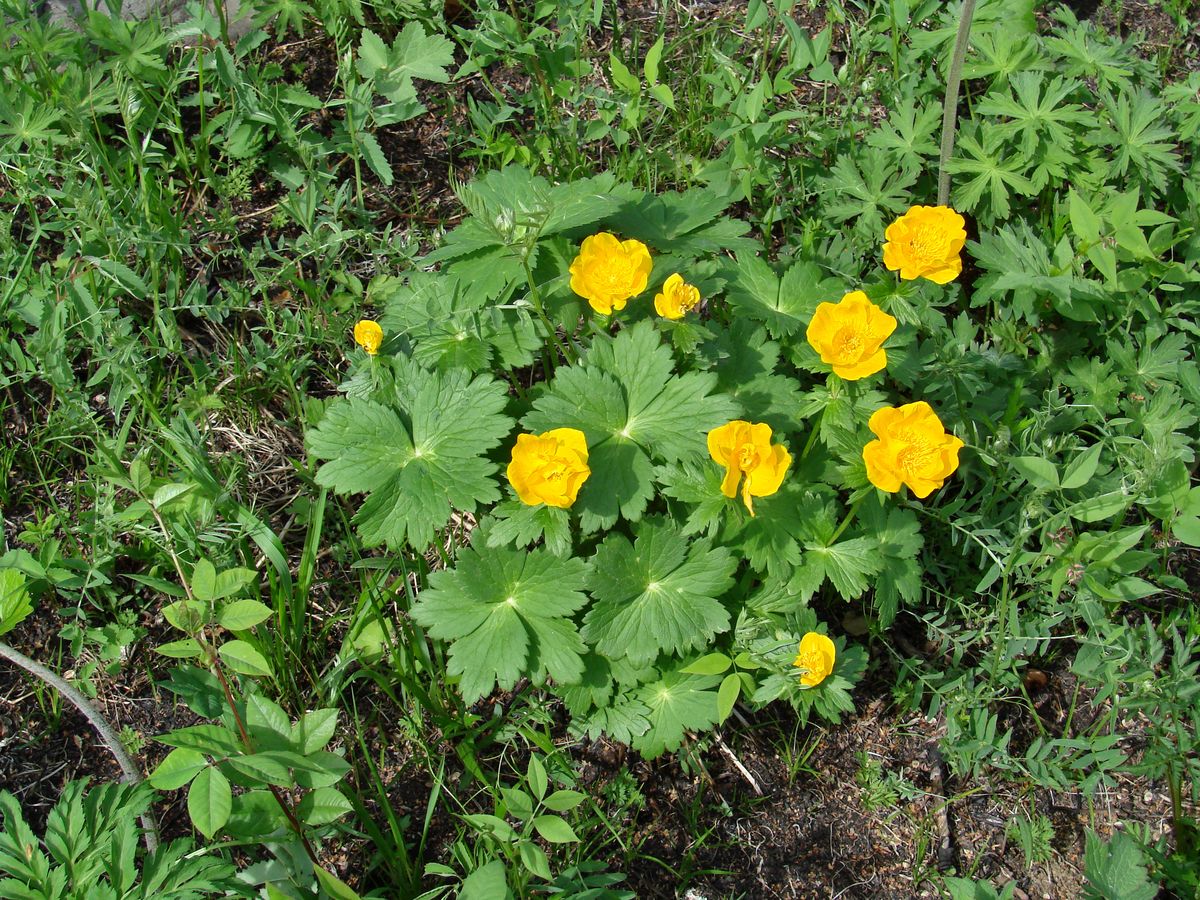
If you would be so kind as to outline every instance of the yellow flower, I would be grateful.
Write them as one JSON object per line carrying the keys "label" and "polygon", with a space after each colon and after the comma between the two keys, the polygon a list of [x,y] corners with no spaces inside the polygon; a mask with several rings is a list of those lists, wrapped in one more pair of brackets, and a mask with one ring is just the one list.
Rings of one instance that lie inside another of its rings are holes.
{"label": "yellow flower", "polygon": [[668,277],[662,287],[662,292],[656,295],[654,301],[655,310],[660,315],[668,319],[679,319],[698,305],[701,297],[698,288],[685,282],[680,274],[676,273]]}
{"label": "yellow flower", "polygon": [[568,508],[575,502],[580,488],[589,475],[587,443],[582,431],[571,428],[558,428],[539,435],[520,434],[512,451],[512,460],[507,469],[507,477],[523,503],[533,506],[543,503],[558,508]]}
{"label": "yellow flower", "polygon": [[966,241],[965,221],[962,216],[949,207],[914,206],[904,215],[887,227],[883,249],[884,263],[888,270],[899,271],[901,279],[910,280],[923,277],[940,284],[945,284],[957,277],[962,271],[961,251]]}
{"label": "yellow flower", "polygon": [[353,334],[356,342],[370,355],[375,355],[383,342],[383,332],[381,326],[373,320],[365,319],[359,321],[355,326]]}
{"label": "yellow flower", "polygon": [[903,483],[918,497],[923,498],[942,486],[945,479],[959,467],[958,453],[965,443],[954,435],[946,433],[940,420],[928,404],[921,401],[899,407],[884,407],[876,411],[869,420],[869,428],[879,438],[864,446],[863,454],[869,480],[877,487],[888,492],[898,491]]}
{"label": "yellow flower", "polygon": [[798,654],[792,665],[805,671],[800,676],[801,683],[809,688],[819,684],[833,672],[836,654],[834,642],[825,635],[815,632],[808,632],[803,636],[798,648]]}
{"label": "yellow flower", "polygon": [[778,490],[791,461],[790,455],[784,446],[771,444],[771,427],[767,424],[736,420],[710,431],[706,437],[710,456],[727,470],[721,486],[722,494],[731,498],[736,496],[739,482],[744,474],[745,478],[742,494],[746,508],[753,517],[752,497],[769,496]]}
{"label": "yellow flower", "polygon": [[897,326],[897,320],[870,301],[863,291],[855,291],[846,294],[838,304],[823,302],[819,305],[808,326],[806,336],[809,343],[820,355],[822,362],[832,365],[834,373],[845,380],[856,380],[878,372],[886,366],[886,353],[881,347]]}
{"label": "yellow flower", "polygon": [[587,299],[594,310],[605,315],[624,308],[627,300],[645,291],[652,265],[648,247],[636,240],[619,241],[612,233],[602,232],[584,239],[579,254],[568,268],[571,276],[570,287],[575,293]]}

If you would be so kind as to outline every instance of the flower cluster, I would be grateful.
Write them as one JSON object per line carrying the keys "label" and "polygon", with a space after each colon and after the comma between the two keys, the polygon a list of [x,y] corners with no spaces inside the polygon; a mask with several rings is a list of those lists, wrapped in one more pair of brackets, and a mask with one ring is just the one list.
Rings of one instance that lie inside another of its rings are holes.
{"label": "flower cluster", "polygon": [[[862,449],[868,480],[882,491],[895,492],[905,485],[919,498],[925,498],[956,470],[963,441],[948,433],[932,408],[924,401],[877,409],[867,424],[875,438]],[[838,303],[820,302],[806,328],[806,339],[835,376],[852,382],[876,374],[888,366],[884,344],[897,329],[897,320],[871,301],[864,291],[847,292]],[[571,508],[591,473],[586,435],[576,428],[556,428],[540,434],[520,434],[512,450],[506,475],[522,504]],[[793,460],[783,443],[773,443],[771,425],[737,419],[708,431],[707,447],[712,460],[725,470],[719,490],[730,499],[740,496],[749,516],[756,516],[752,500],[778,493]],[[958,276],[966,233],[962,216],[948,208],[916,206],[887,228],[883,253],[885,266],[904,279],[925,278],[942,285]],[[653,265],[648,247],[639,241],[601,232],[585,239],[569,268],[571,289],[602,315],[611,315],[647,289]],[[836,647],[828,636],[810,630],[800,641],[794,663],[802,687],[815,688],[834,672]],[[680,319],[700,304],[700,291],[675,272],[666,278],[654,299],[655,312],[667,319]],[[384,338],[378,323],[364,319],[355,326],[354,339],[369,355],[376,355]]]}

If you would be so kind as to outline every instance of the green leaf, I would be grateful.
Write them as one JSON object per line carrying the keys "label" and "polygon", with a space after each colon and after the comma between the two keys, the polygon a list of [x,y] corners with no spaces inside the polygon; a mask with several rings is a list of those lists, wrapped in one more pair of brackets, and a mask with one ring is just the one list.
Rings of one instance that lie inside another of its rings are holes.
{"label": "green leaf", "polygon": [[742,675],[736,672],[725,676],[721,683],[717,693],[717,721],[722,722],[730,715],[737,700],[740,695],[742,686]]}
{"label": "green leaf", "polygon": [[320,866],[314,867],[314,873],[323,890],[334,900],[360,900],[359,895],[351,888],[338,878]]}
{"label": "green leaf", "polygon": [[1095,244],[1100,240],[1102,223],[1099,217],[1092,209],[1081,195],[1072,188],[1068,190],[1068,204],[1069,216],[1073,231],[1079,239],[1090,244]]}
{"label": "green leaf", "polygon": [[[396,549],[407,543],[421,550],[432,542],[436,529],[446,526],[453,509],[472,511],[476,505],[501,499],[493,477],[498,467],[484,456],[511,429],[511,420],[501,412],[507,400],[504,388],[489,376],[473,376],[465,370],[431,373],[404,358],[395,358],[396,408],[365,400],[336,401],[329,407],[319,426],[306,434],[310,452],[327,461],[317,472],[317,482],[340,493],[371,492],[354,518],[361,538],[369,547],[385,542]],[[409,429],[397,410],[406,414]]]}
{"label": "green leaf", "polygon": [[269,663],[261,653],[246,641],[234,640],[221,645],[218,649],[218,653],[223,661],[237,673],[252,676],[274,676]]}
{"label": "green leaf", "polygon": [[1051,489],[1056,489],[1060,487],[1060,481],[1057,469],[1050,461],[1039,457],[1027,456],[1013,457],[1010,462],[1013,468],[1029,482],[1034,488]]}
{"label": "green leaf", "polygon": [[191,586],[193,595],[197,601],[210,602],[216,597],[216,570],[212,563],[205,557],[196,562],[193,571]]}
{"label": "green leaf", "polygon": [[609,58],[611,75],[614,85],[626,93],[635,96],[640,93],[640,81],[620,59],[611,51]]}
{"label": "green leaf", "polygon": [[167,643],[155,647],[155,652],[170,658],[184,659],[200,657],[204,651],[201,646],[194,638],[188,638],[181,640]]}
{"label": "green leaf", "polygon": [[495,684],[509,690],[523,674],[540,685],[550,676],[562,685],[578,681],[583,673],[582,655],[586,647],[570,617],[587,602],[583,590],[588,566],[580,559],[561,559],[543,550],[525,552],[471,546],[461,551],[455,570],[435,572],[413,608],[413,616],[434,638],[451,641],[448,674],[461,676],[460,687],[465,700],[470,703],[490,692]]}
{"label": "green leaf", "polygon": [[31,614],[33,609],[31,599],[26,587],[26,576],[16,568],[0,568],[0,636],[10,631]]}
{"label": "green leaf", "polygon": [[505,865],[499,860],[492,861],[470,873],[461,885],[459,896],[460,900],[510,900],[512,893],[507,885]]}
{"label": "green leaf", "polygon": [[334,736],[337,726],[339,711],[335,708],[324,708],[305,712],[291,732],[291,743],[300,754],[308,755],[324,749]]}
{"label": "green leaf", "polygon": [[232,807],[232,795],[229,782],[217,768],[210,766],[201,771],[192,781],[187,796],[187,809],[193,825],[207,838],[211,839],[228,821]]}
{"label": "green leaf", "polygon": [[364,130],[356,136],[356,146],[362,151],[363,157],[369,167],[385,186],[391,186],[394,180],[393,170],[375,135]]}
{"label": "green leaf", "polygon": [[575,507],[580,513],[584,531],[609,528],[620,515],[631,521],[640,517],[653,492],[651,458],[669,461],[706,457],[706,432],[737,416],[737,407],[728,397],[712,394],[717,379],[710,373],[673,374],[673,355],[650,323],[644,321],[622,331],[616,338],[597,338],[580,365],[558,371],[547,393],[538,398],[522,423],[527,430],[536,433],[567,426],[583,431],[588,440],[591,475],[582,487]]}
{"label": "green leaf", "polygon": [[632,746],[648,758],[676,749],[681,745],[687,732],[707,730],[717,721],[717,693],[709,689],[718,682],[717,676],[699,676],[668,673],[661,680],[646,685],[638,691],[638,698],[648,707],[650,726],[645,733],[633,739]]}
{"label": "green leaf", "polygon": [[253,627],[269,618],[272,614],[272,610],[263,603],[253,600],[246,599],[232,602],[223,607],[218,615],[218,624],[231,631],[243,631]]}
{"label": "green leaf", "polygon": [[680,670],[686,674],[717,675],[727,671],[732,663],[731,659],[726,654],[717,652],[701,657]]}
{"label": "green leaf", "polygon": [[1144,854],[1134,839],[1122,832],[1115,832],[1109,842],[1105,843],[1095,832],[1087,830],[1084,860],[1084,872],[1087,882],[1083,893],[1089,900],[1103,898],[1121,898],[1125,900],[1153,900],[1159,893],[1159,884],[1149,878]]}
{"label": "green leaf", "polygon": [[546,881],[552,880],[553,876],[550,869],[547,855],[539,846],[531,842],[521,842],[519,852],[522,864],[534,875]]}
{"label": "green leaf", "polygon": [[560,817],[555,815],[544,815],[534,818],[532,824],[542,838],[551,843],[569,843],[578,842],[579,838],[569,824]]}
{"label": "green leaf", "polygon": [[510,543],[520,547],[526,547],[540,539],[544,541],[545,547],[556,556],[565,557],[571,553],[570,514],[567,510],[542,504],[537,506],[529,506],[517,500],[502,501],[492,511],[494,518],[487,534],[489,547],[500,547]]}
{"label": "green leaf", "polygon": [[883,564],[880,558],[878,544],[873,538],[861,537],[829,545],[814,542],[805,544],[805,552],[800,566],[789,587],[805,599],[811,597],[827,577],[843,600],[854,599],[862,595],[870,584],[870,577],[878,572]]}
{"label": "green leaf", "polygon": [[301,820],[309,825],[317,826],[332,823],[353,810],[353,805],[338,789],[330,787],[322,787],[305,794],[297,806],[297,812]]}
{"label": "green leaf", "polygon": [[543,806],[556,812],[566,812],[576,808],[586,799],[587,795],[577,791],[569,790],[558,790],[543,799]]}
{"label": "green leaf", "polygon": [[1061,489],[1074,489],[1083,487],[1091,480],[1097,470],[1103,446],[1102,444],[1096,444],[1084,451],[1065,468],[1061,481]]}
{"label": "green leaf", "polygon": [[548,777],[544,766],[539,758],[535,755],[530,757],[527,769],[527,778],[532,789],[537,799],[540,800],[544,797],[548,786]]}
{"label": "green leaf", "polygon": [[204,755],[192,749],[186,748],[176,748],[169,753],[148,777],[150,784],[158,790],[172,790],[180,788],[187,784],[202,770],[206,768],[208,764]]}
{"label": "green leaf", "polygon": [[1178,540],[1192,547],[1200,547],[1200,517],[1194,516],[1181,516],[1175,520],[1172,526],[1172,534]]}
{"label": "green leaf", "polygon": [[291,722],[286,712],[275,702],[260,694],[252,694],[246,700],[246,723],[248,731],[259,749],[272,750],[289,750],[293,748]]}
{"label": "green leaf", "polygon": [[596,551],[589,587],[597,601],[586,615],[582,636],[610,659],[628,658],[634,665],[653,662],[661,652],[682,652],[707,646],[713,636],[729,628],[729,613],[717,599],[732,586],[737,563],[728,548],[714,548],[708,539],[690,545],[675,525],[650,520],[639,527],[634,545],[620,534],[611,534]]}
{"label": "green leaf", "polygon": [[806,327],[820,302],[838,300],[845,291],[843,281],[832,278],[823,278],[818,266],[811,262],[797,262],[780,279],[767,263],[758,256],[749,252],[737,253],[736,264],[727,266],[722,275],[729,280],[727,295],[729,303],[764,324],[773,337],[787,337]]}
{"label": "green leaf", "polygon": [[648,50],[645,57],[643,68],[644,76],[648,85],[653,86],[657,84],[658,78],[659,67],[664,47],[664,36],[660,36]]}

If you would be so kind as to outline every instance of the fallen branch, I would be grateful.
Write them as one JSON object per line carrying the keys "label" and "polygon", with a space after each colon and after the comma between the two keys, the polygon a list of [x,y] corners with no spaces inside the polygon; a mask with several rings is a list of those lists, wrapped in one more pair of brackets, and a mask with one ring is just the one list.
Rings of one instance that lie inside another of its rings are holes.
{"label": "fallen branch", "polygon": [[[89,702],[85,697],[64,679],[44,666],[21,653],[4,642],[0,642],[0,655],[44,682],[56,690],[88,719],[118,763],[124,775],[122,780],[127,783],[136,784],[142,782],[142,775],[125,750],[119,738],[107,721]],[[158,847],[157,825],[147,812],[141,816],[144,833],[143,837],[147,851],[153,853]]]}

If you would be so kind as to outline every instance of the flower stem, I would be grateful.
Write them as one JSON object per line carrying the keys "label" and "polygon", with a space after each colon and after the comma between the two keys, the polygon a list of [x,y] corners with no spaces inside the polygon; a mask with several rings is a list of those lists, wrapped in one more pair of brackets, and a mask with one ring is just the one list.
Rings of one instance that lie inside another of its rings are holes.
{"label": "flower stem", "polygon": [[568,364],[574,362],[574,355],[568,347],[560,339],[556,326],[551,321],[545,311],[540,292],[538,288],[526,255],[522,259],[522,263],[530,293],[530,299],[537,313],[549,332],[559,352]]}
{"label": "flower stem", "polygon": [[828,542],[826,546],[832,546],[846,529],[854,518],[860,506],[869,494],[869,492],[864,492],[853,501],[850,507]]}
{"label": "flower stem", "polygon": [[963,0],[953,54],[948,75],[944,102],[942,131],[939,162],[938,206],[946,206],[949,200],[950,184],[950,175],[947,166],[953,152],[954,144],[958,96],[962,70],[966,53],[970,28],[977,0]]}

